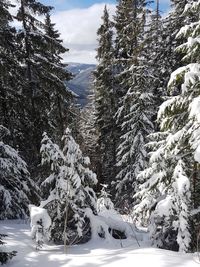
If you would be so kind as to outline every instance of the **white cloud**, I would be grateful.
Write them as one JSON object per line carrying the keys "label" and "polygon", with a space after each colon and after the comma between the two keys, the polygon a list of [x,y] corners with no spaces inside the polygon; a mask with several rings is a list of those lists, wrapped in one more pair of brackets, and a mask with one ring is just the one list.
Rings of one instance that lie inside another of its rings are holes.
{"label": "white cloud", "polygon": [[[71,50],[64,56],[64,60],[69,62],[92,63],[96,63],[95,58],[96,53],[95,49],[97,46],[97,37],[96,33],[99,26],[101,22],[101,18],[105,4],[96,4],[88,8],[80,9],[75,9],[58,12],[52,16],[52,20],[56,23],[56,27],[59,31],[66,47],[67,47]],[[107,7],[112,17],[114,13],[115,9],[115,5],[107,4]]]}
{"label": "white cloud", "polygon": [[[101,18],[105,4],[104,2],[100,4],[95,4],[87,8],[79,9],[73,9],[62,11],[57,12],[52,15],[52,19],[56,24],[56,29],[58,29],[64,42],[64,46],[70,49],[64,56],[63,54],[64,61],[70,62],[91,63],[96,63],[96,58],[95,60],[96,53],[95,49],[97,48],[97,36],[96,32],[101,23]],[[114,15],[115,9],[115,4],[106,4],[111,16]],[[15,1],[16,7],[10,9],[11,13],[15,16],[18,9],[18,5],[15,0],[12,1]],[[15,20],[12,25],[18,28],[21,28],[21,23]]]}
{"label": "white cloud", "polygon": [[80,47],[73,44],[71,45],[67,45],[65,46],[69,48],[69,52],[63,55],[64,62],[89,63],[96,64],[96,59],[95,61],[96,54],[96,50],[95,52],[96,46],[97,45],[92,46],[88,45],[84,46],[80,46]]}

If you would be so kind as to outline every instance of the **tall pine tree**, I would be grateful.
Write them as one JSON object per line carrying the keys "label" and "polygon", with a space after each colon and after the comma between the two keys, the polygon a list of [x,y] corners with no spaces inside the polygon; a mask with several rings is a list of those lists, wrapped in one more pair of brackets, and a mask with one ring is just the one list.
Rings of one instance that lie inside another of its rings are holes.
{"label": "tall pine tree", "polygon": [[122,29],[122,33],[126,36],[117,36],[117,41],[122,45],[120,42],[124,38],[128,38],[130,42],[123,44],[122,48],[118,51],[127,51],[127,44],[129,44],[128,50],[124,59],[124,53],[120,54],[122,58],[115,62],[117,63],[126,62],[125,68],[117,77],[119,83],[118,87],[126,88],[124,91],[125,93],[120,102],[120,106],[116,115],[117,122],[121,129],[120,142],[118,146],[117,161],[117,165],[119,170],[116,176],[115,186],[116,194],[115,200],[118,207],[123,209],[128,208],[134,204],[132,197],[140,182],[136,178],[140,171],[146,166],[148,157],[145,145],[148,135],[154,130],[153,117],[154,112],[153,107],[154,101],[153,92],[149,86],[151,83],[152,78],[148,67],[148,63],[144,48],[144,41],[143,37],[145,30],[144,28],[148,11],[146,7],[146,1],[121,1],[119,5],[120,11],[130,11],[126,13],[127,18],[123,17],[125,23],[129,23]]}
{"label": "tall pine tree", "polygon": [[[49,14],[52,8],[44,5],[37,1],[33,0],[21,0],[19,3],[19,9],[16,17],[22,26],[17,35],[17,39],[21,46],[21,55],[19,59],[22,66],[24,66],[24,77],[23,94],[25,97],[25,112],[24,116],[26,119],[23,130],[24,142],[19,144],[25,158],[34,176],[38,176],[38,170],[36,167],[40,161],[40,156],[39,152],[40,148],[40,142],[43,132],[47,131],[58,136],[62,136],[64,127],[67,121],[63,114],[66,114],[66,106],[71,106],[71,94],[66,87],[64,82],[69,79],[70,75],[64,68],[64,66],[61,62],[60,54],[67,50],[62,45],[58,32],[54,30],[54,26],[51,22]],[[46,21],[45,23],[37,16],[46,16]]]}
{"label": "tall pine tree", "polygon": [[102,18],[103,22],[97,32],[98,36],[99,46],[97,50],[97,58],[99,62],[96,71],[94,72],[95,80],[95,97],[96,119],[96,123],[99,137],[98,140],[98,144],[100,152],[100,170],[98,174],[98,179],[100,183],[105,183],[110,185],[115,176],[116,170],[116,131],[117,131],[115,122],[114,117],[116,109],[116,100],[115,91],[113,85],[114,84],[113,79],[113,39],[112,41],[113,34],[112,27],[112,23],[109,19],[109,15],[106,7],[105,7],[103,16]]}
{"label": "tall pine tree", "polygon": [[13,20],[13,18],[9,12],[9,9],[12,5],[7,1],[2,0],[0,3],[0,56],[1,59],[0,62],[0,124],[10,129],[12,144],[15,146],[19,143],[24,141],[22,135],[22,129],[24,121],[24,113],[23,109],[24,97],[22,93],[23,81],[23,72],[18,60],[20,55],[20,50],[19,46],[16,41],[16,30],[9,25]]}
{"label": "tall pine tree", "polygon": [[45,26],[45,35],[47,46],[47,50],[45,56],[48,62],[47,68],[51,76],[51,80],[49,80],[49,83],[53,89],[53,90],[50,96],[51,105],[49,113],[49,123],[51,123],[53,127],[52,133],[51,134],[57,141],[60,140],[64,132],[64,130],[71,121],[72,116],[66,115],[70,112],[73,95],[66,87],[66,81],[72,78],[72,74],[66,70],[68,64],[63,64],[61,55],[67,52],[69,50],[64,47],[59,33],[55,28],[55,24],[51,22],[50,13],[47,13],[44,28]]}
{"label": "tall pine tree", "polygon": [[169,60],[166,52],[168,48],[168,43],[166,40],[166,32],[164,19],[161,17],[160,8],[160,0],[156,0],[156,6],[155,10],[151,12],[150,20],[147,22],[145,34],[144,51],[146,64],[148,65],[148,69],[149,73],[152,77],[151,81],[149,85],[155,97],[155,115],[154,117],[156,121],[157,109],[163,101],[164,96],[168,95],[166,89],[169,78],[170,77]]}

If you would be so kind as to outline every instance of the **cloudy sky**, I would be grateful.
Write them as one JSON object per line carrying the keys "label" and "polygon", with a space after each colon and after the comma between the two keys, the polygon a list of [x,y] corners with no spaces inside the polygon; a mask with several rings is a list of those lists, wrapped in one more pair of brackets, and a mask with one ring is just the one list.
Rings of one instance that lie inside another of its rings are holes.
{"label": "cloudy sky", "polygon": [[[95,49],[97,46],[97,40],[96,32],[101,22],[101,18],[103,10],[105,4],[106,4],[112,17],[113,13],[114,14],[116,2],[118,1],[113,0],[40,0],[42,3],[53,6],[55,7],[52,18],[55,23],[57,28],[60,32],[65,46],[71,50],[64,56],[64,60],[68,62],[92,63],[96,63],[95,58]],[[160,0],[161,7],[159,8],[165,13],[169,8],[170,0]]]}

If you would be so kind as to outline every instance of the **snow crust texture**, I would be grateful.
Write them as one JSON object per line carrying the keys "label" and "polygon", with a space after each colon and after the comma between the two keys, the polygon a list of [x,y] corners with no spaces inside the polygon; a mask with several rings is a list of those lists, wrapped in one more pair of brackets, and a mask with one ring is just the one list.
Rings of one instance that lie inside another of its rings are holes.
{"label": "snow crust texture", "polygon": [[12,259],[8,264],[9,267],[42,267],[46,266],[51,267],[109,267],[119,267],[123,266],[130,267],[134,266],[147,267],[169,267],[173,266],[180,267],[196,267],[200,265],[193,254],[185,254],[164,250],[152,248],[148,247],[147,242],[141,242],[141,247],[139,248],[135,241],[132,240],[132,243],[127,243],[123,241],[122,248],[120,241],[117,241],[111,245],[100,240],[92,241],[86,244],[68,248],[67,253],[63,254],[63,246],[48,245],[44,246],[42,250],[36,252],[34,243],[32,243],[30,236],[30,229],[29,224],[24,224],[18,221],[0,221],[0,232],[10,235],[6,239],[8,250],[17,250],[18,252],[17,256]]}

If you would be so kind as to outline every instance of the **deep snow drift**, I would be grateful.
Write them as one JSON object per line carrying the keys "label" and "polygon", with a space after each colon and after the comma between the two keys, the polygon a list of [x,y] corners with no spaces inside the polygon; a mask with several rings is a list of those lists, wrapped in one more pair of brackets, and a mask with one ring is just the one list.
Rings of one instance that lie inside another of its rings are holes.
{"label": "deep snow drift", "polygon": [[0,221],[0,232],[9,235],[5,240],[8,244],[6,246],[7,250],[17,250],[18,252],[17,256],[12,259],[6,266],[13,267],[80,267],[78,266],[87,267],[99,267],[103,266],[110,267],[161,267],[194,267],[199,266],[197,258],[192,254],[183,254],[149,247],[144,235],[137,234],[141,246],[140,248],[135,240],[123,241],[116,240],[112,245],[101,240],[93,241],[83,245],[79,245],[68,248],[67,254],[63,254],[63,246],[45,245],[40,251],[36,251],[34,241],[31,240],[30,227],[29,225],[19,221]]}

